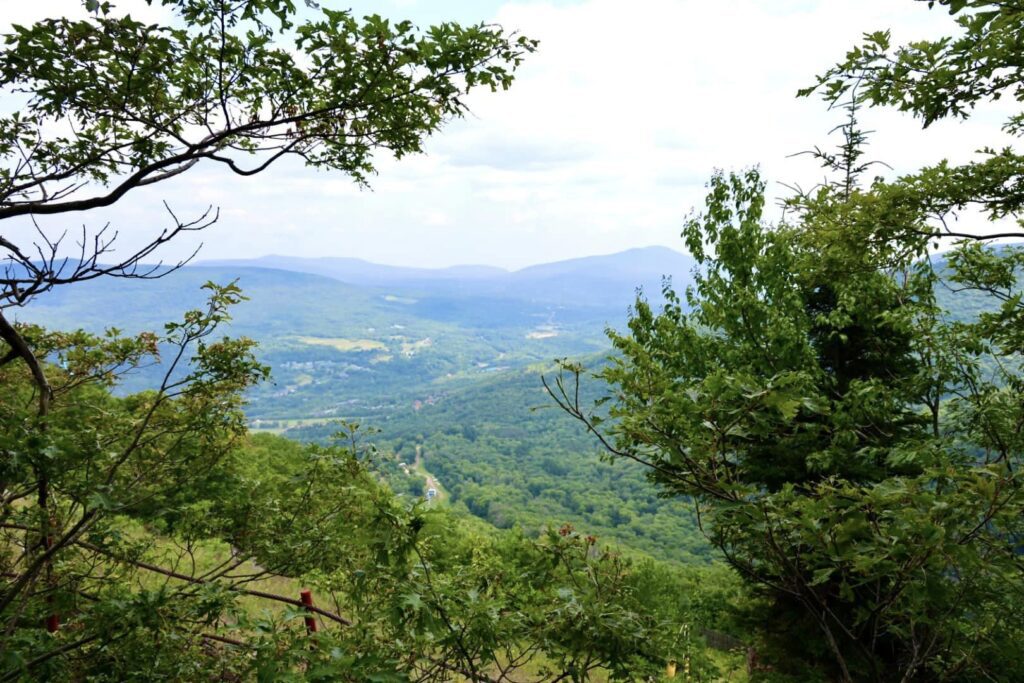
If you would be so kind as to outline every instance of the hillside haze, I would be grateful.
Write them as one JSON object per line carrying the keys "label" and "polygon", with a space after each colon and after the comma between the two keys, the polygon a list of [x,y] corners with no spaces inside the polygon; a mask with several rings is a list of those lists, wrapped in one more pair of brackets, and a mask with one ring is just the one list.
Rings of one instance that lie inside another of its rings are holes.
{"label": "hillside haze", "polygon": [[408,268],[376,264],[352,258],[302,258],[271,256],[250,260],[206,261],[149,281],[100,279],[50,293],[19,314],[21,319],[54,328],[100,330],[113,324],[129,332],[155,329],[204,303],[203,282],[237,282],[249,299],[234,308],[227,334],[249,336],[260,343],[262,359],[272,367],[274,382],[253,392],[249,412],[253,418],[313,420],[327,417],[363,415],[372,407],[404,406],[478,377],[550,362],[554,358],[604,352],[608,347],[606,327],[622,328],[638,289],[659,300],[663,277],[672,277],[678,286],[689,282],[692,258],[666,248],[652,247],[533,266],[512,272],[488,266],[461,266],[439,269]]}
{"label": "hillside haze", "polygon": [[224,269],[245,268],[268,268],[319,275],[359,286],[403,289],[431,296],[502,299],[555,304],[567,307],[623,308],[633,302],[638,287],[655,297],[660,293],[663,277],[671,277],[676,284],[688,282],[694,263],[691,257],[665,247],[654,246],[632,249],[614,254],[585,257],[536,265],[513,271],[485,265],[464,265],[434,269],[381,265],[355,258],[339,257],[307,258],[270,255],[254,259],[204,261],[197,265]]}

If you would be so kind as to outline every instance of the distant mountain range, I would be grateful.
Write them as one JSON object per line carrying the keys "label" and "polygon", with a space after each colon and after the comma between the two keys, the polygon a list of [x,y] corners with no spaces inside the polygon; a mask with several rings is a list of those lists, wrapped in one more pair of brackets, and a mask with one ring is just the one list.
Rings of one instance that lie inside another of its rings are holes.
{"label": "distant mountain range", "polygon": [[615,254],[578,258],[533,266],[514,271],[489,266],[467,265],[435,269],[401,267],[376,264],[361,259],[340,257],[306,258],[271,255],[253,259],[219,260],[202,261],[196,265],[221,269],[244,268],[266,268],[319,275],[362,287],[393,288],[410,292],[445,297],[503,299],[577,307],[621,308],[633,302],[637,289],[641,288],[651,296],[658,297],[665,275],[682,285],[688,282],[694,262],[690,257],[665,247],[648,247],[627,250]]}
{"label": "distant mountain range", "polygon": [[253,267],[315,274],[354,284],[385,287],[403,283],[448,280],[485,279],[508,275],[508,271],[494,266],[462,265],[436,269],[383,265],[356,258],[344,257],[299,257],[276,255],[268,255],[250,259],[211,259],[197,262],[195,266],[224,268],[241,267]]}
{"label": "distant mountain range", "polygon": [[[260,343],[260,355],[273,369],[276,385],[263,386],[251,396],[250,415],[304,418],[353,413],[353,399],[366,411],[405,400],[402,396],[426,397],[459,383],[561,357],[600,353],[609,348],[606,327],[623,328],[639,287],[653,300],[660,300],[663,275],[671,277],[680,288],[690,282],[693,260],[668,248],[654,247],[539,265],[512,272],[483,265],[439,269],[404,268],[345,258],[308,259],[272,256],[248,260],[210,261],[188,266],[155,280],[121,280],[107,278],[56,289],[13,313],[16,318],[56,329],[102,330],[113,326],[128,332],[162,329],[164,322],[179,320],[184,311],[204,305],[203,283],[237,281],[248,299],[236,307],[226,334],[249,336]],[[140,376],[133,389],[144,385],[148,378]]]}

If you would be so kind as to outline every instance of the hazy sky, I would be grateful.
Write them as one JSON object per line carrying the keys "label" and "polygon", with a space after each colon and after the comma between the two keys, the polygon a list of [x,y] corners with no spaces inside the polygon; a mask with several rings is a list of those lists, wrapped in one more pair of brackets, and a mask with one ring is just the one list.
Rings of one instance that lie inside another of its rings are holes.
{"label": "hazy sky", "polygon": [[[690,209],[702,205],[705,181],[716,167],[731,170],[759,164],[776,194],[784,192],[780,183],[811,185],[822,176],[811,159],[789,155],[829,142],[828,131],[842,119],[816,99],[795,99],[795,92],[836,61],[867,31],[890,27],[898,43],[948,32],[952,23],[946,15],[911,0],[585,0],[501,2],[497,0],[321,0],[323,5],[410,19],[422,26],[443,19],[496,22],[542,41],[540,51],[528,59],[511,91],[471,97],[472,116],[452,123],[427,143],[427,154],[398,162],[382,157],[370,191],[359,189],[343,175],[283,164],[255,178],[238,178],[215,168],[197,168],[174,181],[133,193],[112,210],[46,221],[49,227],[95,226],[108,219],[130,241],[152,234],[166,224],[158,203],[165,198],[184,217],[209,204],[221,206],[221,222],[203,235],[201,258],[252,257],[272,253],[305,256],[353,256],[390,264],[431,266],[482,263],[511,267],[655,244],[681,249],[680,226]],[[963,160],[976,148],[999,141],[1000,112],[984,111],[971,124],[943,123],[923,134],[912,119],[890,112],[871,112],[865,122],[875,130],[870,152],[900,172],[947,157]],[[23,20],[35,13],[73,11],[79,0],[0,1],[8,19]],[[165,254],[173,258],[195,246],[185,239]],[[120,0],[120,8],[143,3]]]}

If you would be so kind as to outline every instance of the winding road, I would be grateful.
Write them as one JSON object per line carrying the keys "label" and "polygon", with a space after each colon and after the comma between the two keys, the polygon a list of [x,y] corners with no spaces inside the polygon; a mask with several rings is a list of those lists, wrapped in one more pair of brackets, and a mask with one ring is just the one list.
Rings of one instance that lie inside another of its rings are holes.
{"label": "winding road", "polygon": [[418,445],[415,448],[415,453],[414,468],[425,477],[427,489],[434,488],[437,492],[436,500],[441,500],[447,497],[439,481],[430,473],[426,469],[423,463],[422,446]]}

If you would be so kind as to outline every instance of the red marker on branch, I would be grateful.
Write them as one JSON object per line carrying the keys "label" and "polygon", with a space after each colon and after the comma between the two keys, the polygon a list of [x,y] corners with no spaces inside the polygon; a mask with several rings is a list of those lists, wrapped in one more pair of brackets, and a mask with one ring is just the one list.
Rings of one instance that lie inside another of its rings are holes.
{"label": "red marker on branch", "polygon": [[[310,609],[308,616],[304,617],[304,620],[306,628],[309,633],[316,633],[318,629],[317,622]],[[300,598],[303,605],[307,607],[313,607],[312,591],[308,589],[303,589],[300,594]]]}

